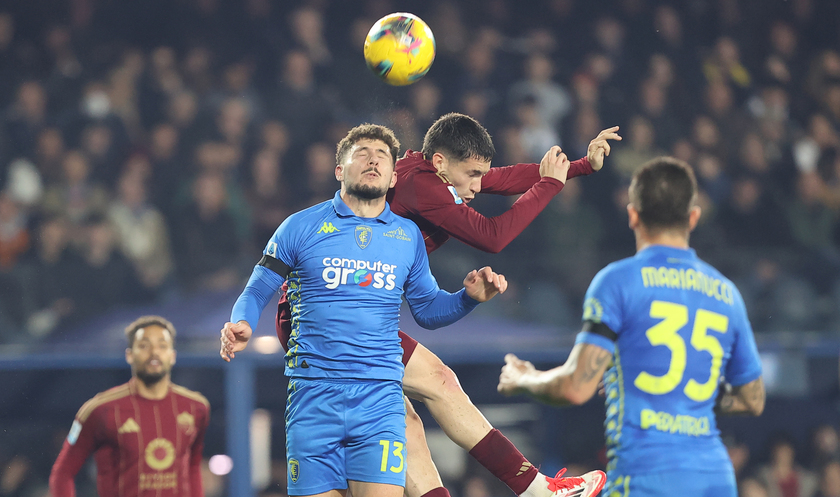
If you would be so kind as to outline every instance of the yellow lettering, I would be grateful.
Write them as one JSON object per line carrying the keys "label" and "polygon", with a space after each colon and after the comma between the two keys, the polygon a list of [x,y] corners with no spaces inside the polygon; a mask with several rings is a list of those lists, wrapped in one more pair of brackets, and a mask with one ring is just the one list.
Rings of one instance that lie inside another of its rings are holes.
{"label": "yellow lettering", "polygon": [[645,287],[657,286],[656,281],[656,272],[655,268],[651,267],[643,267],[641,270],[642,280],[643,278],[643,283]]}
{"label": "yellow lettering", "polygon": [[667,269],[664,267],[659,267],[657,274],[657,286],[668,286],[668,278]]}

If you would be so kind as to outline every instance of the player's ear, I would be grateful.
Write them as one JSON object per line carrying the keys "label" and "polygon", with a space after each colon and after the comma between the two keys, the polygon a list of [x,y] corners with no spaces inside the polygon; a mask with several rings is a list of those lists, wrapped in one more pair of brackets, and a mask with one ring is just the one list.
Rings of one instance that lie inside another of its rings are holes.
{"label": "player's ear", "polygon": [[125,356],[127,364],[132,365],[133,365],[133,354],[131,348],[126,348],[125,352]]}
{"label": "player's ear", "polygon": [[173,349],[172,352],[172,360],[170,366],[175,364],[176,363],[177,355],[177,351]]}
{"label": "player's ear", "polygon": [[628,224],[630,228],[634,230],[638,226],[639,220],[639,216],[638,212],[632,204],[627,204],[628,220]]}
{"label": "player's ear", "polygon": [[339,164],[340,165],[336,165],[335,172],[335,176],[338,181],[342,181],[343,179],[343,166]]}
{"label": "player's ear", "polygon": [[395,171],[392,171],[392,175],[389,187],[389,189],[394,187],[396,185],[398,178],[398,176]]}
{"label": "player's ear", "polygon": [[702,212],[701,208],[699,206],[695,206],[691,208],[689,215],[689,232],[693,231],[698,223],[701,216]]}
{"label": "player's ear", "polygon": [[436,151],[431,158],[431,161],[436,170],[441,173],[446,172],[448,164],[448,159],[442,154]]}

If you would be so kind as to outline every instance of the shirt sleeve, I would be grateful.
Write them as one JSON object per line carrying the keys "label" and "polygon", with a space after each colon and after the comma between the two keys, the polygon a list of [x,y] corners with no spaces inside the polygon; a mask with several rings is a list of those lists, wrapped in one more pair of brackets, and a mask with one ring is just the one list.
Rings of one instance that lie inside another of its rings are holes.
{"label": "shirt sleeve", "polygon": [[609,266],[600,271],[591,282],[585,296],[583,311],[583,329],[576,338],[576,343],[589,343],[603,348],[611,353],[615,353],[615,341],[620,333],[622,318],[622,299],[620,291],[621,285],[617,284],[615,274]]}
{"label": "shirt sleeve", "polygon": [[204,497],[203,484],[201,472],[201,467],[203,455],[204,440],[206,431],[209,424],[209,408],[205,408],[204,420],[197,428],[197,434],[192,447],[191,452],[189,472],[191,497]]}
{"label": "shirt sleeve", "polygon": [[263,258],[254,268],[248,282],[232,308],[230,321],[234,323],[243,320],[247,321],[253,331],[256,327],[263,310],[285,281],[286,274],[278,274],[278,266],[292,267],[296,260],[294,246],[290,241],[292,234],[291,223],[293,216],[288,218],[280,225],[263,251]]}
{"label": "shirt sleeve", "polygon": [[[532,163],[530,164],[519,164],[508,166],[491,168],[482,179],[482,192],[500,195],[512,195],[525,193],[531,187],[542,179],[539,173],[539,164]],[[567,180],[582,175],[588,175],[594,172],[587,157],[570,162],[570,168],[567,176]]]}
{"label": "shirt sleeve", "polygon": [[467,244],[485,252],[498,253],[525,229],[563,187],[563,183],[551,178],[543,178],[529,188],[526,193],[519,198],[508,211],[496,217],[488,218],[467,206],[454,190],[453,186],[443,182],[432,173],[415,176],[414,192],[407,192],[406,206],[427,221]]}
{"label": "shirt sleeve", "polygon": [[744,385],[757,379],[762,375],[762,368],[759,355],[752,330],[743,300],[739,292],[733,286],[734,304],[737,308],[737,316],[731,330],[735,333],[735,341],[733,345],[731,356],[725,368],[725,378],[727,382],[734,386]]}
{"label": "shirt sleeve", "polygon": [[61,451],[52,468],[49,480],[50,493],[54,497],[75,497],[75,477],[87,459],[97,448],[96,431],[98,410],[94,410],[83,424],[77,416],[74,420],[69,433],[63,444]]}
{"label": "shirt sleeve", "polygon": [[479,303],[467,295],[464,288],[454,294],[440,289],[429,267],[428,257],[418,229],[415,238],[415,260],[410,269],[405,288],[405,297],[414,318],[421,326],[427,329],[434,329],[449,325],[463,317],[476,307]]}

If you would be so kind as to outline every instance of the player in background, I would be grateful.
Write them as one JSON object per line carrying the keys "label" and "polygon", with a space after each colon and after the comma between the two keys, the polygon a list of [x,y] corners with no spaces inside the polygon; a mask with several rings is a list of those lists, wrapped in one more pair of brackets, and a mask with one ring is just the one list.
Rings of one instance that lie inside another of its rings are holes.
{"label": "player in background", "polygon": [[664,157],[649,162],[636,172],[629,188],[628,221],[636,236],[637,255],[611,264],[595,276],[586,295],[582,329],[565,364],[548,371],[537,371],[532,364],[507,354],[497,390],[508,395],[524,393],[542,401],[557,404],[582,404],[591,398],[604,377],[607,413],[605,424],[609,463],[606,496],[663,496],[735,497],[737,493],[734,471],[716,425],[715,413],[760,415],[764,408],[765,392],[757,349],[742,298],[735,286],[713,267],[703,262],[689,246],[689,236],[702,214],[696,203],[696,179],[689,165],[676,159]]}
{"label": "player in background", "polygon": [[[397,182],[387,195],[393,212],[413,220],[422,231],[428,253],[437,250],[451,235],[483,251],[498,252],[510,243],[562,189],[567,178],[588,174],[601,169],[610,150],[609,140],[621,140],[617,127],[606,129],[590,142],[587,157],[570,163],[559,147],[552,147],[539,164],[522,164],[490,169],[495,150],[490,134],[474,119],[463,114],[451,113],[440,117],[426,133],[422,152],[408,151],[396,164]],[[551,477],[541,474],[501,432],[492,426],[470,400],[452,370],[428,349],[400,330],[405,370],[402,387],[408,397],[423,402],[447,436],[463,448],[516,494],[531,497],[573,494],[599,476],[597,472],[574,478]],[[422,423],[410,403],[406,402],[409,471],[405,490],[410,497],[449,497],[449,492],[444,488],[427,446]],[[467,205],[478,192],[506,195],[523,194],[506,213],[492,218],[485,217]],[[291,329],[289,305],[283,291],[278,304],[277,331],[282,345],[287,348]]]}
{"label": "player in background", "polygon": [[395,164],[400,144],[389,128],[370,124],[354,127],[337,147],[335,174],[342,186],[333,199],[291,215],[277,229],[221,332],[221,357],[228,361],[245,348],[263,309],[285,281],[292,312],[292,328],[284,373],[289,379],[286,419],[286,452],[289,471],[288,494],[340,497],[348,490],[356,497],[400,497],[405,488],[405,410],[402,389],[403,365],[400,360],[399,315],[403,294],[417,322],[428,329],[448,325],[507,288],[507,281],[488,267],[468,273],[462,290],[453,294],[440,289],[429,269],[423,237],[414,222],[393,214],[386,201],[387,190],[396,184]]}
{"label": "player in background", "polygon": [[101,496],[200,497],[204,495],[200,469],[205,432],[209,422],[209,405],[205,397],[171,382],[170,373],[176,359],[174,346],[175,328],[169,321],[159,316],[142,316],[125,328],[128,345],[125,354],[132,371],[132,378],[126,383],[98,394],[83,405],[78,412],[50,475],[49,485],[52,497],[71,497],[75,495],[74,478],[90,454],[94,454],[97,470],[97,491]]}

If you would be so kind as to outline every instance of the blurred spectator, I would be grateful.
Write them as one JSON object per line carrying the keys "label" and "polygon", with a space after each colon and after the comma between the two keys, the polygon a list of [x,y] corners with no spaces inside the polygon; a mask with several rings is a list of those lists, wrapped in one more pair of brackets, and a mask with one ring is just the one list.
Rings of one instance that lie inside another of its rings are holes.
{"label": "blurred spectator", "polygon": [[56,127],[47,127],[42,129],[38,135],[34,159],[39,171],[46,183],[51,184],[61,181],[62,175],[62,159],[65,152],[65,143],[60,129]]}
{"label": "blurred spectator", "polygon": [[16,99],[6,115],[3,125],[4,131],[8,140],[8,157],[34,157],[37,143],[37,137],[40,132],[48,123],[47,109],[48,104],[46,92],[40,82],[33,80],[22,82],[17,91]]}
{"label": "blurred spectator", "polygon": [[840,461],[836,460],[831,460],[822,466],[820,473],[820,481],[819,492],[815,495],[818,497],[840,497]]}
{"label": "blurred spectator", "polygon": [[515,110],[527,98],[534,102],[541,124],[558,132],[560,123],[572,112],[572,100],[567,90],[553,80],[555,70],[551,59],[540,53],[534,53],[526,60],[524,74],[526,78],[513,84],[511,88],[509,98],[510,104]]}
{"label": "blurred spectator", "polygon": [[520,136],[519,138],[527,158],[526,162],[537,163],[541,160],[550,147],[560,144],[560,139],[554,128],[546,123],[541,117],[538,103],[533,96],[526,96],[515,106],[513,111]]}
{"label": "blurred spectator", "polygon": [[24,283],[25,309],[28,315],[27,330],[33,336],[42,336],[51,332],[58,326],[72,321],[76,315],[77,307],[75,301],[81,288],[82,280],[86,282],[83,264],[79,255],[69,247],[69,223],[60,217],[46,218],[40,225],[37,240],[37,246],[33,257],[27,262]]}
{"label": "blurred spectator", "polygon": [[27,215],[13,198],[6,192],[0,192],[0,272],[8,272],[16,265],[20,258],[29,249],[30,239]]}
{"label": "blurred spectator", "polygon": [[734,469],[736,480],[740,482],[740,481],[744,480],[746,471],[750,464],[750,453],[749,446],[741,441],[737,440],[734,436],[725,436],[723,440]]}
{"label": "blurred spectator", "polygon": [[636,169],[653,158],[663,155],[664,151],[657,147],[655,131],[649,120],[641,116],[636,116],[631,119],[627,132],[627,143],[612,153],[610,157],[614,171],[628,182]]}
{"label": "blurred spectator", "polygon": [[82,264],[81,273],[84,279],[84,291],[77,291],[74,295],[76,310],[80,318],[90,318],[116,306],[138,301],[142,298],[141,285],[131,264],[120,252],[116,233],[112,224],[104,216],[92,216],[86,220],[84,231],[84,244],[82,248]]}
{"label": "blurred spectator", "polygon": [[758,479],[750,477],[745,479],[739,483],[739,497],[770,497],[770,494],[766,485]]}
{"label": "blurred spectator", "polygon": [[240,248],[245,241],[238,237],[235,221],[228,207],[228,197],[222,175],[211,171],[206,171],[199,175],[193,184],[191,200],[181,212],[176,222],[172,228],[177,264],[183,283],[191,290],[202,288],[214,290],[229,289],[239,284],[240,275],[238,269],[240,254]]}
{"label": "blurred spectator", "polygon": [[815,475],[799,466],[795,460],[796,453],[792,440],[786,435],[777,435],[770,445],[770,462],[759,470],[759,479],[766,485],[768,497],[810,497],[814,495],[818,485],[818,480]]}
{"label": "blurred spectator", "polygon": [[118,184],[118,196],[109,209],[108,215],[115,228],[119,245],[123,255],[131,262],[143,288],[150,298],[160,297],[173,283],[170,279],[174,270],[166,221],[160,211],[152,207],[148,202],[145,180],[142,176],[129,170],[121,178]]}
{"label": "blurred spectator", "polygon": [[727,243],[736,248],[749,248],[756,249],[777,248],[787,246],[791,243],[790,229],[783,208],[767,189],[762,182],[751,176],[743,176],[734,180],[729,201],[721,206],[720,223],[726,235]]}
{"label": "blurred spectator", "polygon": [[826,464],[831,461],[840,461],[840,437],[835,426],[828,424],[824,424],[817,427],[813,432],[811,439],[811,456],[812,458],[810,466],[813,469],[820,469]]}
{"label": "blurred spectator", "polygon": [[273,107],[273,116],[284,122],[295,123],[294,127],[290,129],[293,143],[300,146],[305,146],[318,139],[323,133],[330,118],[330,104],[326,97],[320,89],[315,78],[311,60],[307,54],[300,50],[291,50],[286,53],[278,87],[274,94]]}
{"label": "blurred spectator", "polygon": [[272,236],[279,226],[292,211],[291,204],[293,199],[290,194],[288,181],[284,181],[281,159],[277,152],[269,148],[263,148],[253,158],[251,168],[251,183],[247,195],[251,210],[254,214],[254,239],[256,246],[261,248]]}
{"label": "blurred spectator", "polygon": [[752,77],[747,69],[740,60],[740,50],[735,40],[727,36],[721,36],[716,42],[712,54],[703,62],[703,70],[707,80],[711,83],[721,83],[734,86],[739,92],[742,100],[746,97],[746,93],[752,84]]}
{"label": "blurred spectator", "polygon": [[109,201],[109,192],[105,187],[91,180],[90,175],[90,167],[87,157],[79,151],[71,151],[66,154],[62,163],[63,173],[63,181],[47,189],[44,195],[42,209],[47,216],[65,216],[73,223],[80,224],[93,215],[104,215]]}

